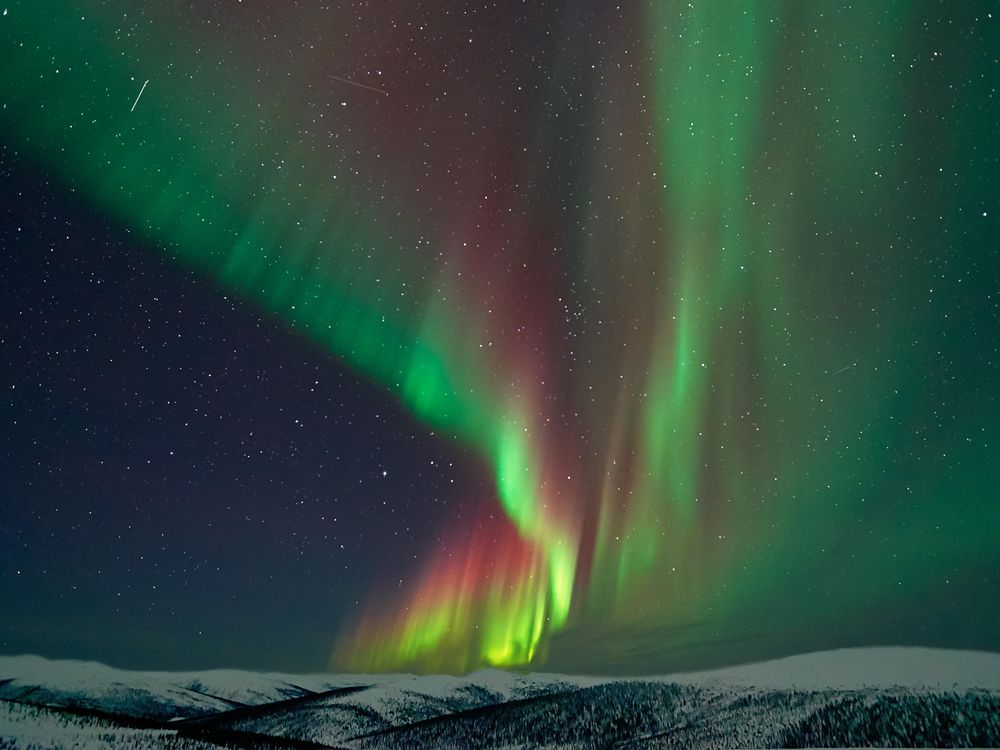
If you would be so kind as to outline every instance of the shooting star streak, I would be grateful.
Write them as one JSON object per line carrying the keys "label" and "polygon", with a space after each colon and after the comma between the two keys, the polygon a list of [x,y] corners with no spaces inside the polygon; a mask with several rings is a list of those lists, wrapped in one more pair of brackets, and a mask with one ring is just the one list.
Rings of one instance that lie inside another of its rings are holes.
{"label": "shooting star streak", "polygon": [[843,367],[832,373],[833,377],[845,371],[854,367],[854,364],[850,364],[844,367]]}
{"label": "shooting star streak", "polygon": [[388,96],[388,92],[384,90],[336,76],[327,74],[329,78],[354,86],[369,90]]}
{"label": "shooting star streak", "polygon": [[136,106],[149,81],[147,79],[143,85],[132,106],[130,112],[134,112]]}

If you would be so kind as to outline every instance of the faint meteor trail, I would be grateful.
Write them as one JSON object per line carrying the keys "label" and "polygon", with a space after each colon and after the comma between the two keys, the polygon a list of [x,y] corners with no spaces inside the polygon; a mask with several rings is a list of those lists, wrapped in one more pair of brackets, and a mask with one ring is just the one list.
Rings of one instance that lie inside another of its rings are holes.
{"label": "faint meteor trail", "polygon": [[143,85],[132,106],[130,112],[134,112],[136,106],[149,81],[147,79]]}
{"label": "faint meteor trail", "polygon": [[843,367],[832,373],[833,376],[837,375],[845,371],[854,367],[854,364],[850,364],[848,365]]}
{"label": "faint meteor trail", "polygon": [[384,90],[364,84],[356,82],[351,80],[328,74],[329,78],[354,86],[373,91],[388,96],[388,92]]}

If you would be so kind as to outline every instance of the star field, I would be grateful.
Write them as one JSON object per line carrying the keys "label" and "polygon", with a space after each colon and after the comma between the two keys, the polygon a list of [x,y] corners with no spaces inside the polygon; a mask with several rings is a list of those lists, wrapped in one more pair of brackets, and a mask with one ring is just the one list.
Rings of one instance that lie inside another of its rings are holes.
{"label": "star field", "polygon": [[3,420],[0,480],[0,649],[148,667],[463,671],[487,665],[598,672],[668,671],[853,644],[912,644],[997,650],[997,380],[1000,266],[996,244],[1000,42],[991,4],[754,2],[526,3],[418,2],[161,2],[12,2],[0,18],[0,42],[13,74],[0,79]]}

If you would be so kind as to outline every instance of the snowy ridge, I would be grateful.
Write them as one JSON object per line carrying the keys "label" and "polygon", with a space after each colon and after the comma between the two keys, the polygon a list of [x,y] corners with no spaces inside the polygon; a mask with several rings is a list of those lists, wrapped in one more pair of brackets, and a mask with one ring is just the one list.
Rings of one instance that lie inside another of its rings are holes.
{"label": "snowy ridge", "polygon": [[463,676],[262,674],[232,670],[176,673],[123,671],[90,662],[49,661],[36,656],[0,657],[0,748],[173,748],[177,749],[286,747],[391,748],[485,747],[555,747],[634,746],[667,748],[873,746],[919,747],[1000,746],[1000,654],[909,648],[886,647],[828,651],[712,671],[647,678],[571,677],[553,674],[522,675],[490,669]]}
{"label": "snowy ridge", "polygon": [[96,662],[65,660],[54,661],[35,656],[0,657],[0,699],[57,707],[85,708],[126,716],[149,718],[193,717],[212,714],[243,705],[257,705],[328,690],[355,682],[338,682],[333,676],[262,674],[233,670],[214,670],[202,672],[147,672],[118,670]]}
{"label": "snowy ridge", "polygon": [[327,744],[344,744],[353,738],[472,711],[496,707],[515,701],[573,691],[579,687],[579,681],[557,675],[523,676],[495,670],[487,670],[462,677],[439,675],[424,676],[394,675],[380,683],[354,690],[323,694],[284,705],[267,712],[233,712],[233,718],[219,715],[216,725],[234,731],[250,732]]}
{"label": "snowy ridge", "polygon": [[713,684],[778,689],[821,690],[828,689],[851,690],[894,687],[948,689],[973,689],[1000,690],[1000,653],[936,649],[913,647],[869,647],[835,650],[797,655],[765,662],[702,672],[671,675],[657,679],[686,684]]}

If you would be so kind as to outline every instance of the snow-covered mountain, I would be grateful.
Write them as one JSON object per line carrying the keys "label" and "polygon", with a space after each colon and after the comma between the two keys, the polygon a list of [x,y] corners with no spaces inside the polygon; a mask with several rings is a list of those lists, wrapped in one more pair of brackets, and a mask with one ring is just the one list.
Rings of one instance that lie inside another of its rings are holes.
{"label": "snow-covered mountain", "polygon": [[326,745],[340,745],[360,736],[375,734],[477,710],[517,703],[530,699],[567,693],[600,681],[554,675],[521,676],[497,670],[486,670],[463,677],[399,675],[377,684],[339,690],[251,710],[233,711],[199,723],[225,729],[314,742]]}
{"label": "snow-covered mountain", "polygon": [[190,673],[128,672],[93,663],[47,660],[36,657],[0,657],[0,748],[127,747],[331,747],[370,748],[634,746],[652,747],[951,746],[1000,746],[1000,654],[909,648],[865,648],[824,652],[707,672],[651,678],[617,679],[515,674],[491,669],[461,677],[397,675],[299,676],[229,671]]}
{"label": "snow-covered mountain", "polygon": [[128,671],[115,669],[98,663],[79,661],[53,661],[35,656],[0,657],[0,699],[53,707],[87,709],[110,714],[139,718],[168,719],[204,716],[245,706],[262,704],[309,695],[358,684],[355,678],[339,679],[329,675],[299,675],[263,674],[233,670],[216,670],[186,673]]}
{"label": "snow-covered mountain", "polygon": [[983,652],[907,647],[869,647],[835,650],[805,654],[759,663],[703,672],[669,676],[662,679],[691,684],[720,684],[763,688],[811,690],[882,688],[904,687],[912,688],[1000,690],[1000,654]]}

